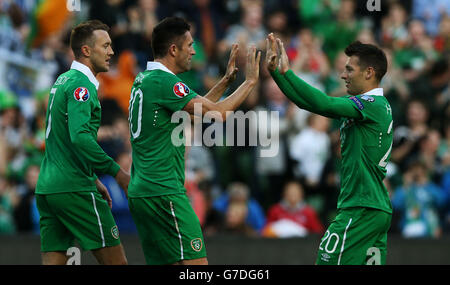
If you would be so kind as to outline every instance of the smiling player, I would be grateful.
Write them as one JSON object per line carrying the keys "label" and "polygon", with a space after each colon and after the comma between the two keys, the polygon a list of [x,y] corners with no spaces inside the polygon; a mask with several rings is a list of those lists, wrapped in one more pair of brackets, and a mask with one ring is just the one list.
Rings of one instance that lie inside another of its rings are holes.
{"label": "smiling player", "polygon": [[295,75],[289,68],[289,63],[283,44],[279,39],[275,40],[273,34],[269,34],[267,41],[267,65],[272,76],[286,96],[301,108],[325,116],[340,119],[341,123],[340,131],[341,147],[341,188],[337,204],[338,214],[327,230],[320,243],[316,263],[337,265],[342,264],[386,264],[387,233],[391,222],[392,208],[387,190],[383,183],[391,151],[393,138],[392,129],[393,124],[390,104],[383,95],[383,89],[379,88],[379,84],[387,69],[387,61],[384,52],[375,46],[358,42],[351,43],[344,51],[348,57],[344,71],[341,76],[346,84],[348,96],[339,98],[331,97],[312,87]]}
{"label": "smiling player", "polygon": [[147,63],[147,70],[137,75],[131,93],[129,118],[133,161],[129,189],[129,206],[138,231],[147,264],[207,264],[206,252],[199,220],[191,206],[184,187],[185,145],[175,146],[171,139],[172,132],[179,124],[171,123],[171,117],[174,112],[182,110],[194,115],[194,104],[198,103],[203,114],[213,110],[216,115],[215,120],[223,120],[245,100],[258,81],[260,52],[256,56],[256,47],[249,48],[246,67],[246,79],[235,92],[222,101],[217,102],[234,78],[237,71],[235,64],[238,49],[237,44],[233,46],[225,76],[203,97],[198,95],[176,75],[191,69],[191,59],[195,52],[189,26],[183,18],[171,17],[163,20],[154,28],[152,36],[152,47],[155,60]]}

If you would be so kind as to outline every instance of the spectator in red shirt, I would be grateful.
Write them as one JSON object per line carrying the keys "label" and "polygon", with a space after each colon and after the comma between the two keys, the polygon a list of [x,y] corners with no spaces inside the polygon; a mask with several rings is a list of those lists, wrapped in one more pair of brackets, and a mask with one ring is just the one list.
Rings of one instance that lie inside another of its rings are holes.
{"label": "spectator in red shirt", "polygon": [[320,234],[323,232],[324,228],[315,210],[304,202],[304,191],[302,185],[296,181],[290,181],[284,186],[283,195],[281,201],[273,206],[268,210],[267,221],[266,225],[263,230],[263,236],[270,237],[286,237],[305,236],[311,233]]}

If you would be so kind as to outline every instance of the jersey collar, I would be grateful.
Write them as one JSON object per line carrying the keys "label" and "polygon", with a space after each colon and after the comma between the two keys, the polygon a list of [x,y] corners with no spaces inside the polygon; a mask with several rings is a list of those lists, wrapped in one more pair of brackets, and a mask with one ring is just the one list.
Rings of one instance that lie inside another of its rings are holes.
{"label": "jersey collar", "polygon": [[72,63],[71,68],[79,71],[89,78],[89,81],[96,87],[97,91],[99,87],[99,82],[96,78],[92,72],[89,67],[79,62],[74,60]]}
{"label": "jersey collar", "polygon": [[172,71],[171,71],[165,66],[162,63],[154,61],[150,61],[148,62],[147,63],[147,70],[149,70],[149,71],[158,69],[172,74],[175,75]]}
{"label": "jersey collar", "polygon": [[383,93],[383,88],[375,88],[371,90],[370,90],[363,94],[360,95],[365,95],[380,96],[384,96]]}

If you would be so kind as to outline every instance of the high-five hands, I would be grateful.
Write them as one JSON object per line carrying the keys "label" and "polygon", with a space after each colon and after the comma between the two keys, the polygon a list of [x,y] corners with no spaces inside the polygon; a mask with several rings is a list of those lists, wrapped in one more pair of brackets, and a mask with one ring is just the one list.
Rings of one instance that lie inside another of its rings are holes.
{"label": "high-five hands", "polygon": [[246,80],[254,84],[256,84],[258,80],[259,76],[259,65],[261,53],[259,50],[257,53],[255,45],[248,48],[247,58],[246,69]]}
{"label": "high-five hands", "polygon": [[279,64],[279,59],[277,46],[273,33],[270,33],[266,39],[266,61],[267,67],[269,71],[275,71]]}
{"label": "high-five hands", "polygon": [[278,66],[280,74],[286,73],[289,69],[289,60],[282,41],[278,38],[275,39],[273,33],[270,33],[266,40],[266,61],[269,71],[275,71]]}
{"label": "high-five hands", "polygon": [[225,74],[225,78],[226,78],[228,82],[232,82],[236,79],[236,75],[238,71],[238,69],[236,66],[236,60],[239,48],[238,49],[238,44],[233,44],[231,49],[230,56],[227,66],[227,69]]}

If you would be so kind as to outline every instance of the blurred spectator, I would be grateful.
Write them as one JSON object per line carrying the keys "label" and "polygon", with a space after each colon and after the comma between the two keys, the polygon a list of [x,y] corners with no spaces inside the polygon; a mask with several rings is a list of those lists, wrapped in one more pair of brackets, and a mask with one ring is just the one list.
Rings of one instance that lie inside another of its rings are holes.
{"label": "blurred spectator", "polygon": [[205,236],[212,236],[218,234],[222,230],[224,223],[224,214],[216,209],[213,204],[214,202],[214,194],[215,190],[213,188],[213,184],[208,181],[202,181],[199,185],[199,187],[203,193],[205,201],[205,220],[202,229]]}
{"label": "blurred spectator", "polygon": [[127,10],[128,26],[128,30],[125,36],[127,39],[127,48],[133,51],[136,57],[138,67],[142,70],[145,70],[147,61],[153,59],[151,48],[151,36],[154,26],[160,21],[157,12],[158,4],[158,0],[138,0],[136,4],[131,6]]}
{"label": "blurred spectator", "polygon": [[341,75],[345,68],[347,57],[343,51],[338,53],[335,59],[332,67],[328,75],[324,80],[324,86],[326,94],[335,97],[341,97],[346,95],[345,81],[341,79]]}
{"label": "blurred spectator", "polygon": [[307,27],[313,29],[314,34],[320,34],[326,29],[328,24],[332,21],[339,8],[340,0],[326,0],[322,1],[308,0],[299,0],[297,2],[299,6],[298,13],[302,23]]}
{"label": "blurred spectator", "polygon": [[434,40],[434,48],[439,52],[446,52],[450,51],[450,15],[445,16],[447,17],[442,18],[441,22],[439,26],[439,31]]}
{"label": "blurred spectator", "polygon": [[225,212],[225,217],[224,226],[221,233],[226,234],[230,234],[248,236],[257,236],[258,232],[252,227],[247,223],[248,217],[248,206],[244,203],[235,201],[230,203]]}
{"label": "blurred spectator", "polygon": [[427,32],[432,36],[436,35],[438,30],[439,24],[442,18],[450,15],[450,2],[446,0],[413,0],[412,14],[411,16],[424,22]]}
{"label": "blurred spectator", "polygon": [[409,158],[417,151],[417,143],[420,138],[426,134],[429,128],[428,124],[429,114],[427,108],[423,102],[418,100],[410,100],[406,110],[406,120],[405,125],[402,125],[394,129],[393,147],[391,155],[391,161],[397,164],[404,170]]}
{"label": "blurred spectator", "polygon": [[196,123],[191,125],[190,130],[190,135],[186,135],[186,141],[190,142],[186,148],[185,156],[186,158],[185,173],[186,171],[186,179],[195,182],[196,184],[200,184],[205,181],[212,182],[215,178],[216,173],[214,167],[210,167],[214,164],[214,160],[211,153],[210,149],[206,147],[203,143],[203,133],[197,131],[196,133],[195,128],[201,128],[200,123]]}
{"label": "blurred spectator", "polygon": [[202,228],[205,224],[207,207],[205,198],[203,192],[199,189],[197,184],[193,181],[190,181],[186,179],[185,183],[186,193],[190,201],[191,205],[199,220],[201,226]]}
{"label": "blurred spectator", "polygon": [[[248,186],[239,182],[235,182],[230,184],[226,193],[216,199],[213,204],[214,208],[223,213],[227,213],[226,215],[232,215],[230,217],[234,222],[235,215],[240,217],[244,216],[246,224],[248,224],[254,231],[260,232],[265,224],[265,216],[264,212],[262,208],[257,201],[249,196],[249,191]],[[234,211],[235,209],[228,210],[231,205],[240,205],[236,211]],[[245,204],[246,209],[244,212],[240,207]]]}
{"label": "blurred spectator", "polygon": [[114,43],[114,53],[119,54],[124,50],[128,48],[129,41],[127,39],[126,34],[128,30],[128,27],[126,11],[124,8],[126,4],[124,0],[92,0],[90,2],[89,19],[97,19],[101,21],[110,27],[109,33],[113,43]]}
{"label": "blurred spectator", "polygon": [[315,38],[310,29],[301,29],[298,35],[298,43],[296,52],[292,54],[293,58],[293,61],[291,69],[304,80],[313,86],[324,91],[324,87],[322,83],[323,79],[327,76],[330,71],[330,67],[326,56],[321,49],[320,43],[316,37]]}
{"label": "blurred spectator", "polygon": [[387,47],[394,48],[402,48],[406,45],[408,37],[408,31],[407,24],[408,16],[407,12],[402,4],[398,2],[393,2],[389,7],[389,11],[387,15],[382,20],[380,40],[383,45]]}
{"label": "blurred spectator", "polygon": [[112,99],[116,101],[120,107],[124,115],[128,116],[128,110],[131,90],[135,77],[137,74],[137,67],[135,55],[130,51],[123,51],[118,57],[117,65],[112,66],[109,72],[100,74],[98,77],[100,83],[99,92],[102,99]]}
{"label": "blurred spectator", "polygon": [[408,29],[408,36],[405,44],[395,48],[394,56],[394,60],[404,71],[404,76],[408,82],[412,82],[418,78],[426,67],[437,58],[437,54],[433,47],[433,40],[426,33],[422,22],[418,20],[413,20],[409,22]]}
{"label": "blurred spectator", "polygon": [[31,232],[39,234],[39,212],[38,212],[35,200],[35,189],[37,182],[40,170],[40,163],[32,163],[26,168],[25,179],[25,183],[21,184],[17,189],[18,199],[17,205],[15,205],[14,212],[14,216],[16,227],[17,232]]}
{"label": "blurred spectator", "polygon": [[363,43],[377,45],[377,43],[375,37],[375,36],[372,30],[368,28],[362,28],[359,32],[356,39]]}
{"label": "blurred spectator", "polygon": [[[105,124],[100,126],[97,139],[100,145],[108,155],[115,159],[123,152],[131,152],[131,144],[129,138],[129,131],[127,118],[119,113],[118,112],[116,116],[110,124]],[[105,104],[102,107],[102,109],[106,109],[109,105]]]}
{"label": "blurred spectator", "polygon": [[270,13],[267,18],[266,23],[266,28],[268,33],[269,33],[273,32],[275,36],[279,38],[284,42],[288,42],[288,39],[290,30],[287,13],[282,9],[274,9],[276,10],[271,10]]}
{"label": "blurred spectator", "polygon": [[240,51],[245,53],[247,45],[255,45],[258,49],[263,49],[265,44],[266,32],[263,21],[263,9],[261,1],[242,1],[241,5],[243,10],[241,21],[237,24],[231,26],[227,31],[223,40],[219,44],[219,55],[225,54],[229,51],[233,43],[240,43]]}
{"label": "blurred spectator", "polygon": [[330,126],[330,121],[328,118],[315,114],[311,114],[308,118],[308,126],[304,129],[295,137],[293,139],[290,146],[290,156],[298,163],[294,171],[297,177],[301,179],[308,188],[314,188],[318,186],[320,181],[325,164],[330,155],[330,139],[327,133]]}
{"label": "blurred spectator", "polygon": [[[289,161],[288,148],[289,139],[305,126],[308,112],[299,108],[287,99],[273,79],[270,77],[262,83],[262,91],[265,99],[264,103],[253,110],[268,117],[267,120],[253,121],[254,125],[249,128],[252,136],[258,137],[262,136],[270,139],[271,144],[268,147],[258,146],[256,151],[255,166],[261,182],[261,191],[266,192],[264,203],[265,206],[270,205],[279,200],[281,196],[280,190],[291,174]],[[262,155],[270,150],[276,151],[276,155]],[[271,116],[271,112],[277,112],[277,116]]]}
{"label": "blurred spectator", "polygon": [[13,212],[14,210],[13,206],[13,202],[15,194],[15,190],[8,185],[8,183],[4,178],[0,176],[0,234],[14,234],[16,230],[16,226],[14,222]]}
{"label": "blurred spectator", "polygon": [[438,151],[438,155],[441,159],[444,172],[442,176],[441,185],[444,192],[446,196],[446,203],[443,209],[442,214],[443,224],[443,228],[445,232],[450,233],[450,125],[448,121],[444,129],[444,136],[442,140],[441,139],[441,144]]}
{"label": "blurred spectator", "polygon": [[274,205],[268,210],[266,226],[263,231],[263,236],[270,237],[293,237],[298,236],[302,237],[311,233],[322,234],[324,230],[323,225],[319,219],[315,210],[304,202],[304,194],[302,185],[296,181],[288,181],[284,187],[282,200],[278,203]]}
{"label": "blurred spectator", "polygon": [[392,197],[392,203],[394,210],[399,212],[401,216],[400,224],[399,225],[403,236],[408,238],[427,237],[432,237],[436,238],[440,237],[442,233],[441,224],[439,218],[439,210],[444,205],[445,199],[444,194],[441,188],[430,180],[428,174],[428,170],[426,164],[420,161],[412,162],[403,176],[404,184],[395,190]]}
{"label": "blurred spectator", "polygon": [[386,74],[381,81],[381,85],[384,90],[384,95],[388,100],[390,104],[392,111],[392,115],[395,127],[403,123],[403,115],[406,111],[406,107],[410,98],[410,93],[407,82],[403,76],[402,71],[393,59],[392,49],[386,48],[382,50],[385,52],[388,64],[388,69]]}
{"label": "blurred spectator", "polygon": [[422,161],[426,166],[429,172],[430,179],[436,183],[440,182],[443,172],[443,166],[441,158],[438,155],[438,151],[440,146],[441,138],[440,132],[434,129],[430,129],[420,140],[417,154],[410,159],[414,160],[414,159]]}
{"label": "blurred spectator", "polygon": [[318,32],[320,36],[323,36],[323,50],[331,62],[333,62],[340,51],[344,50],[346,46],[355,40],[361,27],[361,24],[355,15],[355,1],[351,0],[341,0],[340,2],[339,9],[334,13],[335,21],[329,21],[326,26],[323,26],[323,31]]}
{"label": "blurred spectator", "polygon": [[223,17],[222,11],[218,9],[216,1],[206,0],[196,0],[188,2],[192,3],[189,5],[187,13],[190,19],[193,19],[197,32],[193,36],[203,47],[207,59],[214,59],[217,54],[217,42],[222,39],[224,33],[223,28],[224,24],[222,19]]}

